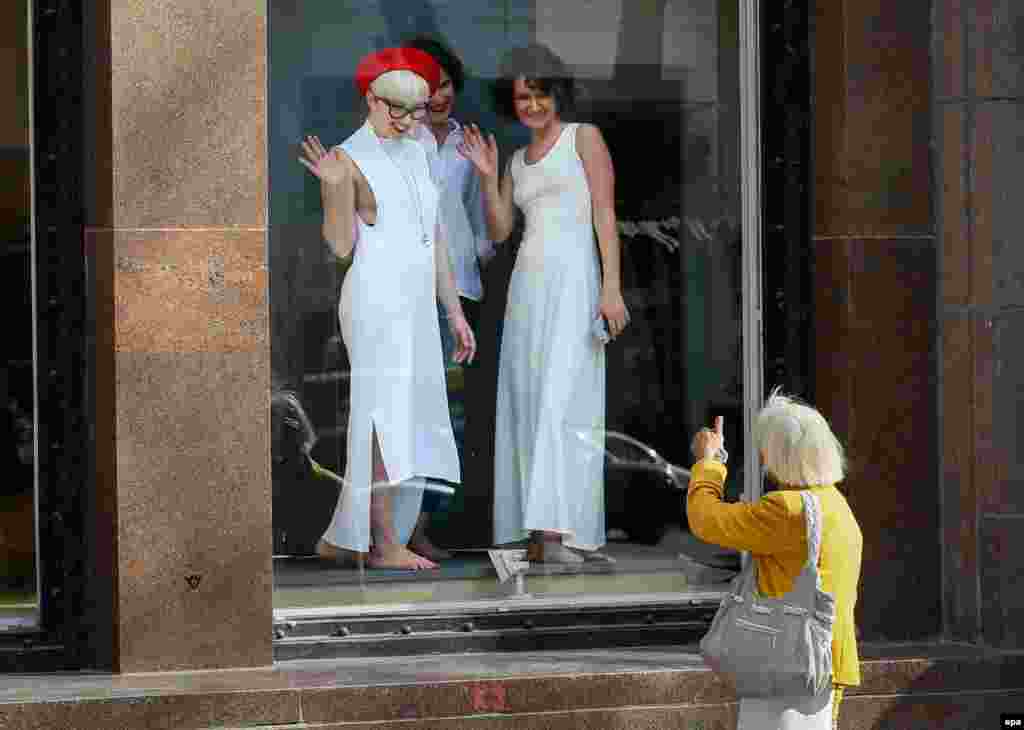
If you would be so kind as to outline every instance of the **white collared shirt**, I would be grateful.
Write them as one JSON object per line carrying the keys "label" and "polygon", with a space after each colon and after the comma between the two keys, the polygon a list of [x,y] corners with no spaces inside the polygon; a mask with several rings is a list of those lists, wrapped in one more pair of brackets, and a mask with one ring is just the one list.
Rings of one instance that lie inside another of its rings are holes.
{"label": "white collared shirt", "polygon": [[453,119],[448,119],[449,132],[442,145],[438,146],[437,140],[426,121],[417,125],[412,134],[423,146],[426,151],[431,175],[441,194],[440,212],[447,236],[450,256],[457,290],[460,296],[479,302],[483,297],[481,269],[494,254],[494,245],[487,236],[483,197],[479,177],[472,163],[458,152],[457,145],[463,141],[462,127]]}

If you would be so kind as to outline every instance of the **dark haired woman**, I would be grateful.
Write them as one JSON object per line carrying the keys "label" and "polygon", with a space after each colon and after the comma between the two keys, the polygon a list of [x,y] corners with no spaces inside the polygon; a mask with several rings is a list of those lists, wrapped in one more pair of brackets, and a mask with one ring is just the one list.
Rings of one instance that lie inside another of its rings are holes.
{"label": "dark haired woman", "polygon": [[603,459],[575,436],[574,432],[602,433],[605,415],[605,360],[603,330],[614,340],[630,320],[621,294],[620,249],[614,206],[614,169],[601,133],[594,125],[565,122],[573,107],[574,83],[564,64],[549,48],[538,44],[511,51],[503,61],[495,91],[498,108],[530,129],[532,142],[514,153],[499,183],[498,150],[493,134],[485,138],[475,126],[467,128],[462,149],[481,175],[489,233],[496,243],[508,239],[514,225],[514,205],[525,213],[526,227],[510,283],[500,356],[496,435],[494,520],[496,544],[513,542],[529,534],[528,558],[536,562],[580,563],[587,559],[608,560],[597,551],[605,543]]}

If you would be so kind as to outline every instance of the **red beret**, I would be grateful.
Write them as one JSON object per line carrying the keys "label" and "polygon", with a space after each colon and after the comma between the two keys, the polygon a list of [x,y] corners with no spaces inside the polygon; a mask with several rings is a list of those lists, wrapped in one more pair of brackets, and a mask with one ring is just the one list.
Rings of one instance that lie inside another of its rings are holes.
{"label": "red beret", "polygon": [[395,47],[381,50],[367,55],[356,65],[355,80],[361,95],[365,95],[371,83],[377,78],[386,72],[403,69],[412,71],[427,81],[432,96],[440,84],[440,67],[431,55],[418,49],[403,47]]}

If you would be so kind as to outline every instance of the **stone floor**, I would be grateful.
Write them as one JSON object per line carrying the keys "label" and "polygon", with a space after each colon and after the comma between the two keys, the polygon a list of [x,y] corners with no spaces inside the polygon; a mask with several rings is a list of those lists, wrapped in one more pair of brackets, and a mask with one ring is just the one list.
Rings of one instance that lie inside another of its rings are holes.
{"label": "stone floor", "polygon": [[[438,570],[418,571],[343,568],[313,557],[274,557],[274,609],[279,610],[315,607],[495,599],[505,595],[508,589],[498,584],[496,573],[485,550],[460,550]],[[595,594],[676,593],[697,587],[708,587],[728,581],[739,567],[739,554],[700,541],[687,532],[677,530],[666,534],[658,545],[610,541],[602,551],[613,559],[614,563],[588,563],[578,566],[534,565],[526,575],[526,590],[536,596],[565,596]]]}

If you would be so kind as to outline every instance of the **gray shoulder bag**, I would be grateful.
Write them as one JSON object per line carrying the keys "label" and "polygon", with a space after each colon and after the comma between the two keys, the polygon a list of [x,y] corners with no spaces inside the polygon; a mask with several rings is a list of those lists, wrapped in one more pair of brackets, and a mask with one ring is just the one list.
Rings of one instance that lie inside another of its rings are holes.
{"label": "gray shoulder bag", "polygon": [[808,490],[801,490],[807,532],[808,558],[791,591],[779,599],[759,595],[756,562],[751,555],[744,569],[733,581],[700,645],[701,653],[712,668],[733,680],[739,697],[815,696],[832,690],[832,630],[835,613],[834,596],[822,590],[817,565],[819,556],[823,518],[819,498]]}

